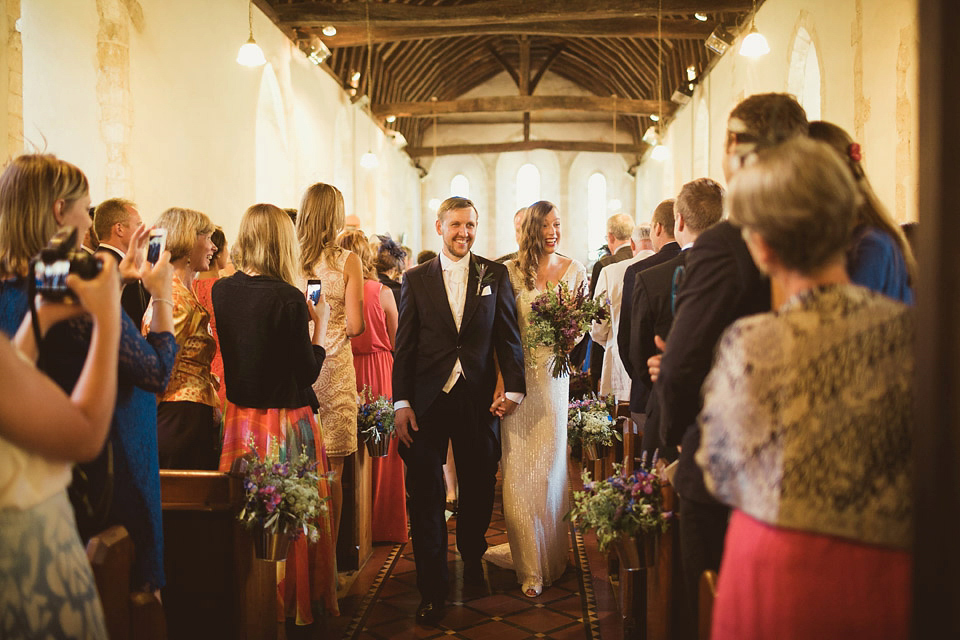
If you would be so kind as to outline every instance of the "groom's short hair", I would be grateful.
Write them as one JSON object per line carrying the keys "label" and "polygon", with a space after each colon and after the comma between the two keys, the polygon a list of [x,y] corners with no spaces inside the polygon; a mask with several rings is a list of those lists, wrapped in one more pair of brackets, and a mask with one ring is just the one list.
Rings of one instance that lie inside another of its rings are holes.
{"label": "groom's short hair", "polygon": [[442,202],[437,211],[437,219],[442,221],[446,212],[452,210],[472,208],[479,218],[479,214],[473,202],[469,199],[464,197],[455,196],[446,199]]}

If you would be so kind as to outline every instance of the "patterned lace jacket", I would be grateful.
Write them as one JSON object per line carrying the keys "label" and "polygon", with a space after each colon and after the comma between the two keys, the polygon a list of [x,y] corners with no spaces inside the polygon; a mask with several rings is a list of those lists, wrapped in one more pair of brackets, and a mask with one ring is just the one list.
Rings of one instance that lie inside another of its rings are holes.
{"label": "patterned lace jacket", "polygon": [[733,324],[722,337],[714,365],[703,386],[704,404],[699,419],[703,435],[696,459],[704,471],[707,487],[723,502],[771,525],[836,536],[864,543],[906,548],[911,536],[912,488],[910,474],[912,417],[910,387],[913,364],[913,319],[906,306],[854,285],[830,285],[794,296],[777,311],[744,318]]}

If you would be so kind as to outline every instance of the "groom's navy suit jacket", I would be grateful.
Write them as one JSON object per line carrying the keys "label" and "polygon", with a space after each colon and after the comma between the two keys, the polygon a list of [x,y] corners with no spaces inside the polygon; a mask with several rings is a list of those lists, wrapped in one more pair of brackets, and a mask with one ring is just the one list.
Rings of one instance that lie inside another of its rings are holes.
{"label": "groom's navy suit jacket", "polygon": [[[441,392],[458,358],[471,393],[485,409],[493,399],[496,382],[495,353],[504,379],[505,391],[525,393],[522,344],[517,321],[516,298],[504,266],[471,253],[465,301],[461,327],[458,333],[445,289],[439,257],[404,272],[392,379],[394,400],[409,401],[418,418],[424,415]],[[482,284],[479,278],[478,265],[487,267]]]}

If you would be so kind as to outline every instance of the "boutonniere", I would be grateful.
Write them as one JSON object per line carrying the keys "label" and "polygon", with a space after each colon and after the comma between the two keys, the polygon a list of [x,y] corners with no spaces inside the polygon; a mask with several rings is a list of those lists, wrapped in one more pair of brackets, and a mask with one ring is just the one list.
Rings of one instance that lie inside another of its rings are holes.
{"label": "boutonniere", "polygon": [[478,277],[477,292],[475,294],[479,296],[484,286],[487,285],[492,284],[494,279],[492,274],[487,273],[488,269],[488,266],[477,261],[474,261],[474,267]]}

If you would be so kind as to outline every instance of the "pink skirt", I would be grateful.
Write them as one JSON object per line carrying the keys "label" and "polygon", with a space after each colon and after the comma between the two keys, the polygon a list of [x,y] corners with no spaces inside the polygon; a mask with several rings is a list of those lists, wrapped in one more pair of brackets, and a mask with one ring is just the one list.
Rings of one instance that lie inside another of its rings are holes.
{"label": "pink skirt", "polygon": [[727,532],[713,615],[711,639],[716,640],[807,639],[908,638],[912,557],[907,552],[865,545],[840,538],[785,529],[765,524],[735,509]]}

